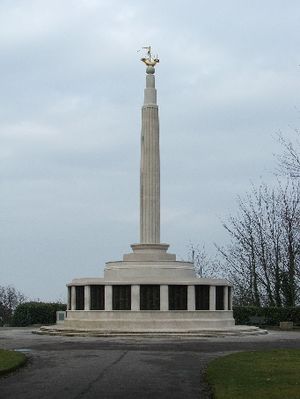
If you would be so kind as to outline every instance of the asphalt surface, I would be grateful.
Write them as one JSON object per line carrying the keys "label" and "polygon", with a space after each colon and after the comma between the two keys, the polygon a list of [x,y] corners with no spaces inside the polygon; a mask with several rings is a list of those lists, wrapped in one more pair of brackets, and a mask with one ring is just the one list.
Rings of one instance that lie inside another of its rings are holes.
{"label": "asphalt surface", "polygon": [[268,335],[241,337],[199,338],[118,338],[68,337],[42,336],[31,334],[32,329],[12,329],[0,328],[0,348],[20,350],[27,354],[29,361],[25,367],[7,376],[0,378],[0,399],[7,399],[90,399],[94,398],[109,399],[146,399],[150,398],[161,399],[207,399],[211,397],[210,389],[205,382],[204,373],[208,362],[217,357],[237,351],[282,348],[300,348],[300,332],[286,332],[272,331]]}

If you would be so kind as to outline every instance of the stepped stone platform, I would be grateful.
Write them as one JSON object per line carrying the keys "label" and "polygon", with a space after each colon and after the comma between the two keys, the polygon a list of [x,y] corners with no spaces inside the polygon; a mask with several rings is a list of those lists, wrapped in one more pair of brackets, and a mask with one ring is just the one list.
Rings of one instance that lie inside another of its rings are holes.
{"label": "stepped stone platform", "polygon": [[34,334],[60,336],[76,336],[99,337],[181,337],[186,338],[191,337],[216,337],[237,336],[260,335],[264,335],[268,333],[267,331],[254,326],[236,326],[229,328],[224,328],[214,329],[204,328],[197,330],[186,330],[186,329],[174,331],[154,330],[146,329],[148,330],[137,330],[129,332],[128,331],[116,330],[83,329],[74,329],[74,330],[54,325],[52,326],[43,326],[37,331],[33,331]]}

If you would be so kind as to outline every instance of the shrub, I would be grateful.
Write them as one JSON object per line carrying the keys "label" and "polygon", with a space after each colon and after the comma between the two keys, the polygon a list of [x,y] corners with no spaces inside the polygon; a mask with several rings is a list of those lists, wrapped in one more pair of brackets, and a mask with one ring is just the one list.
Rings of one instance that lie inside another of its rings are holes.
{"label": "shrub", "polygon": [[242,325],[262,325],[277,326],[280,322],[285,321],[291,321],[295,324],[300,324],[300,307],[264,307],[244,306],[246,307],[238,306],[234,306],[233,309],[233,315],[237,324]]}
{"label": "shrub", "polygon": [[56,321],[56,311],[62,310],[66,310],[66,305],[61,303],[55,303],[33,302],[27,302],[17,306],[13,316],[13,326],[26,326],[34,324],[54,324]]}

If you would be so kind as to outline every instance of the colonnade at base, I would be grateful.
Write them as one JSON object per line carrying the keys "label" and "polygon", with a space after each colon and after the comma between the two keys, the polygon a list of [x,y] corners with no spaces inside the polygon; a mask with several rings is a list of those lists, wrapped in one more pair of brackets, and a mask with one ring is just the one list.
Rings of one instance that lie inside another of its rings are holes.
{"label": "colonnade at base", "polygon": [[68,285],[68,310],[76,310],[88,311],[92,310],[115,311],[143,311],[147,310],[164,311],[188,311],[207,310],[211,311],[232,309],[232,290],[230,285],[175,284],[135,284],[126,283],[122,284],[110,284]]}

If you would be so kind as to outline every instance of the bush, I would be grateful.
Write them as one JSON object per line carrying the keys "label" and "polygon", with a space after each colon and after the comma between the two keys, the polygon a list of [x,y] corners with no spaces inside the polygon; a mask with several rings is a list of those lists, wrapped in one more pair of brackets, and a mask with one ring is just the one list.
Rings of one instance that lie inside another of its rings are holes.
{"label": "bush", "polygon": [[278,326],[280,322],[285,321],[291,321],[295,324],[300,324],[300,307],[264,307],[244,306],[246,307],[238,306],[234,306],[233,309],[233,315],[237,325],[261,325]]}
{"label": "bush", "polygon": [[54,324],[56,321],[56,311],[62,310],[66,310],[66,305],[61,303],[55,303],[33,302],[29,302],[18,305],[14,313],[13,318],[13,326],[26,326],[34,324]]}

